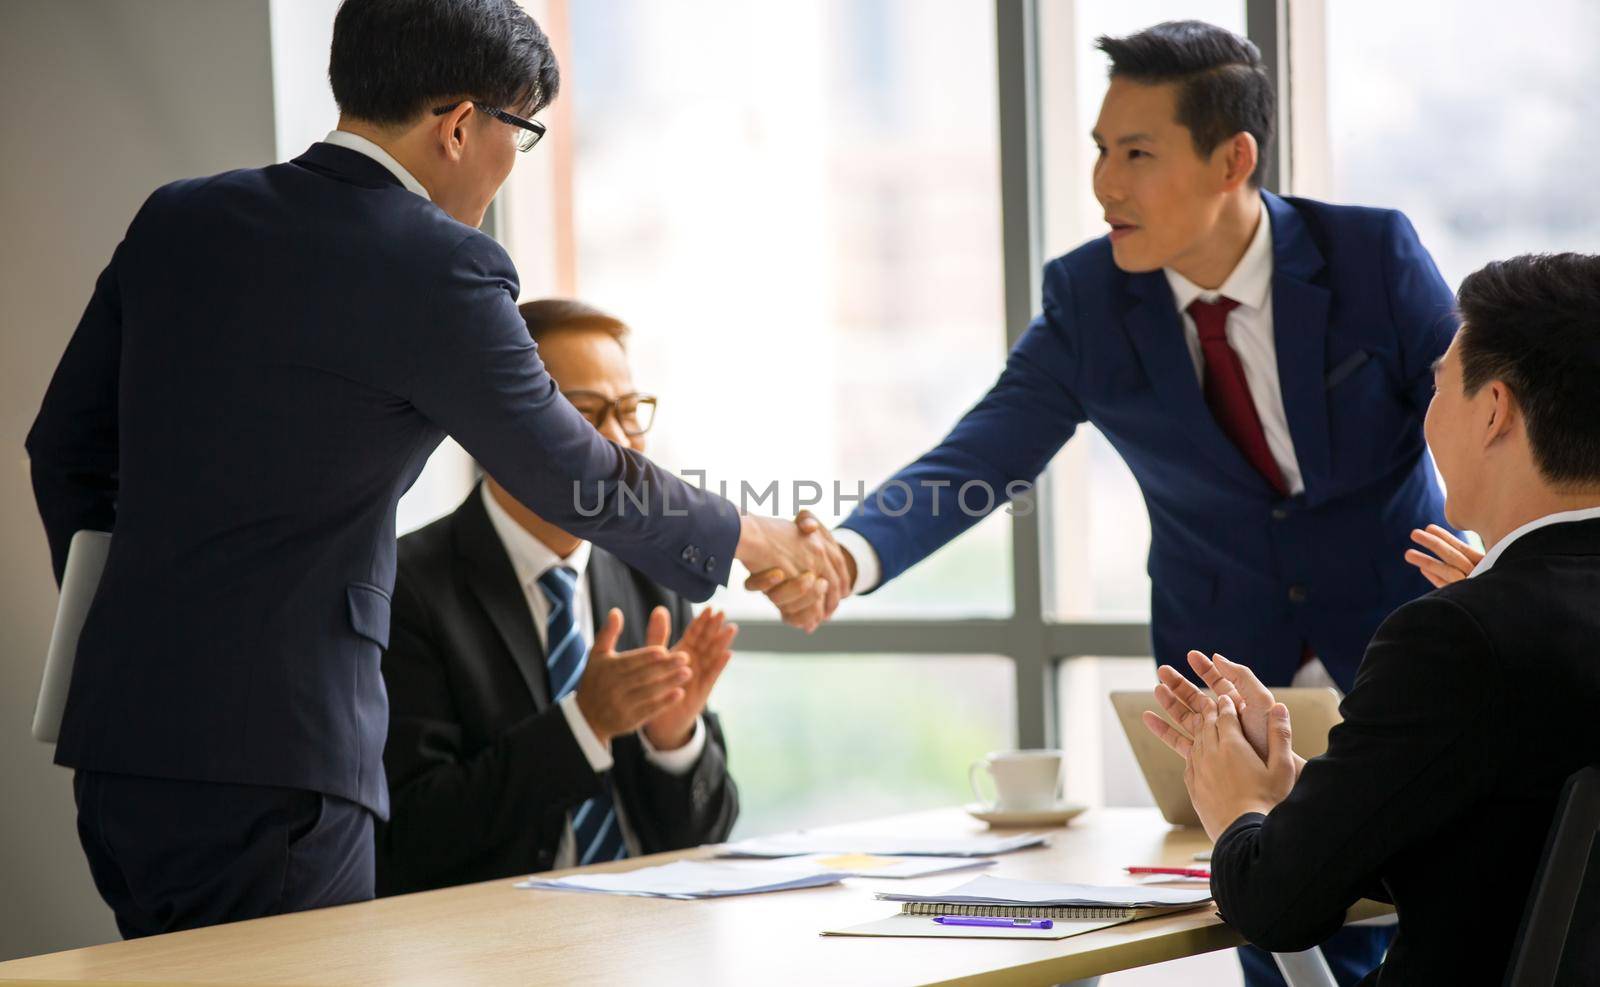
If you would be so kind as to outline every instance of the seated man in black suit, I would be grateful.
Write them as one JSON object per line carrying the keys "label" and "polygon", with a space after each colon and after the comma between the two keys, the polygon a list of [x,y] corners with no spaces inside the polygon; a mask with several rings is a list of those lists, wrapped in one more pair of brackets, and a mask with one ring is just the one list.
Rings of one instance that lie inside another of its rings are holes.
{"label": "seated man in black suit", "polygon": [[[1520,257],[1488,266],[1465,279],[1457,296],[1464,326],[1436,367],[1436,391],[1426,418],[1426,438],[1447,486],[1446,515],[1454,526],[1479,532],[1488,550],[1469,575],[1393,612],[1370,643],[1325,755],[1303,763],[1291,753],[1288,713],[1243,665],[1191,652],[1189,661],[1216,693],[1214,700],[1165,667],[1156,696],[1189,737],[1147,714],[1147,725],[1187,759],[1186,780],[1200,819],[1215,840],[1212,888],[1223,917],[1258,947],[1297,952],[1321,941],[1342,924],[1346,909],[1363,896],[1389,898],[1397,907],[1401,924],[1386,961],[1364,984],[1499,984],[1504,975],[1565,778],[1600,759],[1600,733],[1592,727],[1600,699],[1600,257],[1564,254]],[[1595,942],[1600,928],[1570,932]]]}
{"label": "seated man in black suit", "polygon": [[[391,791],[391,818],[377,829],[377,893],[383,895],[454,885],[721,841],[727,837],[738,810],[718,719],[705,710],[706,699],[729,659],[737,627],[710,609],[694,618],[689,602],[609,554],[540,518],[488,477],[455,512],[400,539],[391,642],[381,664],[390,700],[390,726],[384,760]],[[642,452],[655,400],[635,393],[624,346],[625,324],[580,302],[547,299],[519,306],[546,367],[566,397],[611,441]]]}

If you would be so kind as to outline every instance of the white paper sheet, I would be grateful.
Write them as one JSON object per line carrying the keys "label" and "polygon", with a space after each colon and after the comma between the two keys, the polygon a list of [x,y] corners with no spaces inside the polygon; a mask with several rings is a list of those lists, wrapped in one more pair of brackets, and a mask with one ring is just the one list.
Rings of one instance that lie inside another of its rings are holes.
{"label": "white paper sheet", "polygon": [[1156,887],[1061,884],[994,877],[983,875],[941,894],[923,895],[879,893],[879,899],[907,902],[930,902],[1078,907],[1141,907],[1200,904],[1210,899],[1209,890],[1189,890]]}
{"label": "white paper sheet", "polygon": [[1191,884],[1209,886],[1210,879],[1206,877],[1197,877],[1177,875],[1168,875],[1156,874],[1139,876],[1135,883],[1139,885],[1159,885],[1164,884],[1187,885]]}
{"label": "white paper sheet", "polygon": [[820,871],[847,873],[851,877],[865,878],[907,879],[992,866],[998,861],[991,859],[944,857],[898,857],[856,853],[836,854],[821,853],[802,856],[781,858],[784,865],[813,867]]}
{"label": "white paper sheet", "polygon": [[774,858],[814,854],[838,854],[855,853],[894,856],[987,857],[1048,843],[1044,835],[1028,833],[1008,836],[989,835],[940,837],[902,837],[887,835],[844,836],[838,835],[820,835],[801,831],[739,841],[719,848],[718,856]]}
{"label": "white paper sheet", "polygon": [[574,891],[620,895],[682,899],[699,899],[790,890],[836,884],[848,874],[759,861],[740,862],[712,860],[708,861],[682,861],[625,872],[576,874],[557,879],[528,879],[517,884],[519,888]]}

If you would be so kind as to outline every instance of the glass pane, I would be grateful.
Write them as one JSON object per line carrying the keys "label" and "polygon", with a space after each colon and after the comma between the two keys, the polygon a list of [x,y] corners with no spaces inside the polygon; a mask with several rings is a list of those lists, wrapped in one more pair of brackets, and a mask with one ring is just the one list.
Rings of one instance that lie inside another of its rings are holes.
{"label": "glass pane", "polygon": [[1142,657],[1113,658],[1082,656],[1060,662],[1057,678],[1057,716],[1061,726],[1062,746],[1067,753],[1065,792],[1070,800],[1093,806],[1154,806],[1154,802],[1133,755],[1132,748],[1108,698],[1111,691],[1150,691],[1157,683],[1155,660]]}
{"label": "glass pane", "polygon": [[[811,3],[706,0],[689,16],[675,6],[643,0],[586,0],[571,6],[572,47],[561,99],[571,100],[575,132],[573,173],[577,295],[632,324],[636,385],[662,399],[649,453],[679,471],[702,470],[737,501],[744,483],[754,512],[792,514],[803,498],[820,495],[816,513],[832,518],[853,508],[834,501],[835,483],[846,497],[876,483],[936,442],[996,376],[1004,359],[992,6],[967,0],[839,0]],[[991,520],[881,593],[849,603],[840,617],[1000,615],[1011,612],[1009,519]],[[735,588],[717,601],[737,613],[768,616],[771,609]]]}
{"label": "glass pane", "polygon": [[1591,176],[1600,151],[1595,80],[1600,71],[1600,6],[1586,0],[1552,0],[1533,5],[1473,0],[1415,0],[1400,4],[1370,0],[1340,0],[1325,6],[1325,79],[1314,72],[1294,78],[1314,107],[1319,89],[1325,98],[1326,147],[1317,147],[1316,132],[1297,145],[1295,187],[1302,194],[1400,209],[1408,215],[1451,286],[1487,261],[1531,251],[1594,250],[1600,221],[1600,185]]}
{"label": "glass pane", "polygon": [[[1085,0],[1042,2],[1040,12],[1042,142],[1044,163],[1044,242],[1048,256],[1057,256],[1105,232],[1102,209],[1092,195],[1091,172],[1096,150],[1089,137],[1107,86],[1107,59],[1092,47],[1097,36],[1123,36],[1168,19],[1200,19],[1243,34],[1246,26],[1242,0]],[[1045,611],[1058,618],[1146,619],[1149,611],[1149,584],[1145,569],[1149,540],[1149,522],[1139,487],[1117,453],[1093,426],[1084,426],[1052,465],[1049,475],[1048,559],[1052,562],[1045,584]]]}
{"label": "glass pane", "polygon": [[969,763],[989,751],[1015,745],[1015,692],[1011,661],[993,656],[779,655],[740,652],[730,664],[711,700],[727,735],[730,767],[740,790],[741,815],[734,834],[744,836],[971,802],[966,773]]}

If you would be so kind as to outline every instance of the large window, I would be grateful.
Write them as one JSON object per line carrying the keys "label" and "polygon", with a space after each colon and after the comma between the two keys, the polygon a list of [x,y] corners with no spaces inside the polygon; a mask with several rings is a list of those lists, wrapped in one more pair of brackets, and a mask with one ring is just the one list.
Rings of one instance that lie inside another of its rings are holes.
{"label": "large window", "polygon": [[1397,208],[1408,214],[1450,285],[1490,260],[1532,251],[1595,250],[1600,222],[1600,184],[1592,180],[1600,149],[1600,44],[1600,5],[1586,0],[1543,0],[1528,5],[1491,0],[1341,0],[1326,3],[1324,19],[1295,30],[1293,59],[1296,106],[1314,110],[1297,115],[1294,191],[1343,201]]}
{"label": "large window", "polygon": [[[573,124],[573,213],[576,294],[633,324],[636,378],[662,399],[650,453],[675,470],[699,470],[736,500],[749,489],[752,509],[792,515],[798,499],[821,494],[820,516],[832,516],[834,487],[853,495],[929,447],[990,382],[1003,357],[993,16],[989,6],[964,0],[840,0],[800,3],[711,0],[687,8],[645,0],[586,0],[571,4],[571,51],[565,67]],[[840,617],[1003,615],[1011,607],[1008,519],[1000,514],[883,592],[853,602]],[[740,615],[767,616],[766,601],[734,589],[719,602]]]}
{"label": "large window", "polygon": [[969,802],[965,765],[985,752],[1013,746],[1015,700],[1009,662],[1000,657],[942,656],[938,658],[877,654],[792,656],[741,651],[718,686],[713,705],[720,710],[728,744],[730,769],[740,787],[739,835],[751,835]]}
{"label": "large window", "polygon": [[[1452,283],[1487,258],[1525,250],[1593,247],[1600,193],[1583,180],[1595,146],[1595,46],[1546,44],[1550,37],[1600,37],[1600,7],[1574,0],[1512,8],[1482,0],[1378,4],[1377,0],[996,0],[706,0],[689,8],[640,0],[527,0],[558,44],[565,80],[546,143],[520,166],[500,219],[524,277],[524,295],[575,294],[631,322],[636,379],[663,401],[650,453],[666,465],[763,494],[776,480],[780,498],[748,505],[761,512],[791,514],[796,481],[815,481],[829,510],[833,484],[870,486],[933,443],[989,384],[1038,297],[1023,290],[1042,262],[1104,232],[1090,186],[1091,130],[1107,80],[1095,36],[1128,33],[1165,19],[1200,18],[1253,36],[1286,97],[1278,190],[1406,209]],[[1049,468],[1042,513],[1026,518],[997,515],[810,638],[776,624],[762,602],[732,590],[715,601],[741,616],[743,651],[718,694],[747,808],[743,832],[962,799],[964,764],[995,744],[1061,744],[1069,750],[1069,792],[1087,802],[1146,802],[1104,693],[1148,686],[1148,520],[1135,482],[1105,439],[1086,427]]]}

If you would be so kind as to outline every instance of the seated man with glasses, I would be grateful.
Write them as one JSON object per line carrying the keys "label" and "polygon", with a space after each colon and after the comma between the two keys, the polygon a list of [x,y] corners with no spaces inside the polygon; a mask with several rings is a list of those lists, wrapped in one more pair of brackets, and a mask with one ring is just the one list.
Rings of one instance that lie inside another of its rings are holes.
{"label": "seated man with glasses", "polygon": [[[382,666],[390,701],[390,726],[384,760],[391,792],[391,818],[377,829],[377,892],[381,895],[437,888],[725,840],[738,812],[718,719],[704,710],[707,697],[730,658],[736,627],[715,610],[693,615],[688,601],[602,550],[539,517],[488,476],[455,512],[400,539],[391,641]],[[635,392],[624,346],[626,324],[589,306],[570,300],[540,300],[519,307],[547,369],[569,401],[613,442],[642,452],[657,400]]]}

